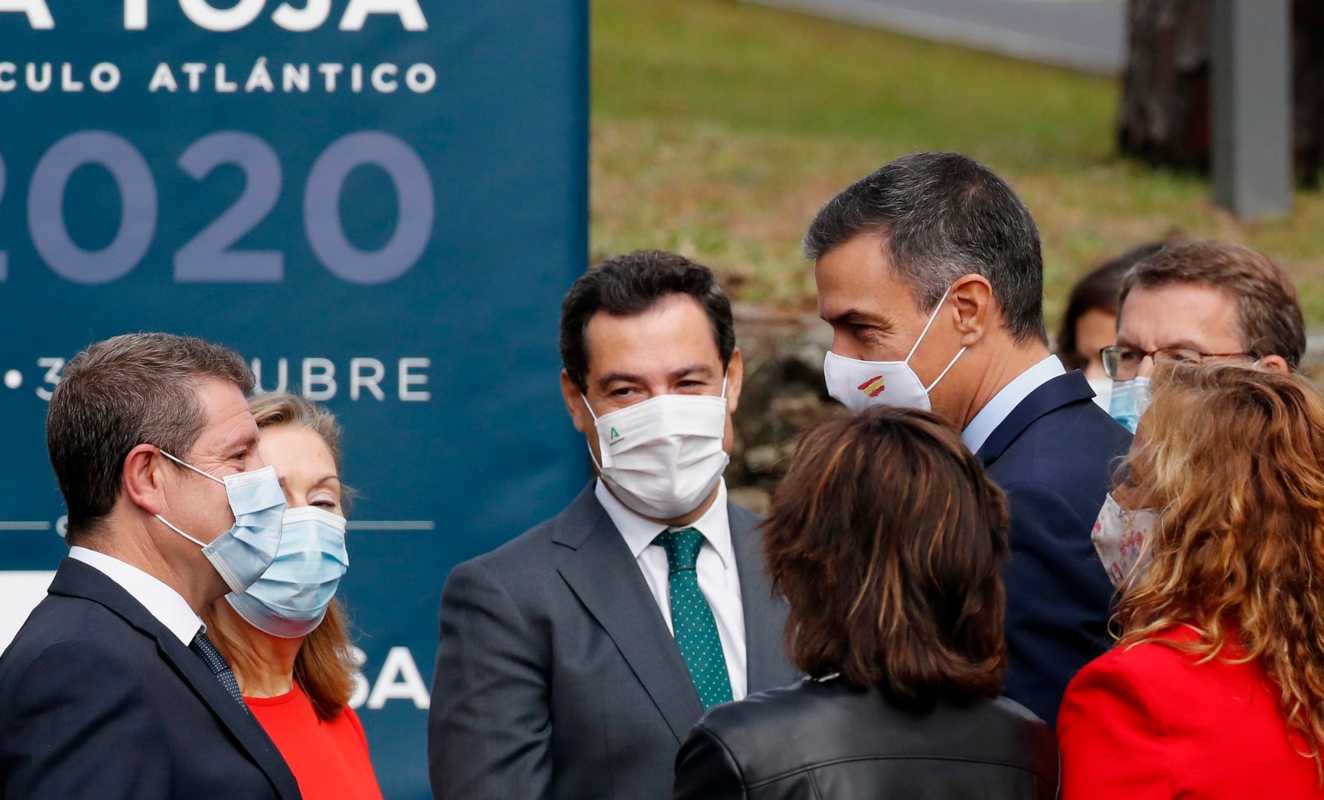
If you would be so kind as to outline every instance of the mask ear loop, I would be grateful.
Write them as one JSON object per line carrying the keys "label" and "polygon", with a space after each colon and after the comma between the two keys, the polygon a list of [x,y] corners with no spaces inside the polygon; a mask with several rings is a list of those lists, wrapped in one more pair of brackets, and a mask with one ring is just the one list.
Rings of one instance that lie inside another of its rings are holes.
{"label": "mask ear loop", "polygon": [[949,286],[942,296],[939,302],[931,314],[923,329],[905,358],[904,363],[908,364],[935,321],[949,294],[951,286]]}
{"label": "mask ear loop", "polygon": [[[906,357],[904,363],[909,367],[909,362],[926,336],[937,317],[950,293],[951,285],[949,285],[926,323],[919,336]],[[924,389],[926,394],[930,393],[954,366],[968,348],[963,346],[929,386]]]}
{"label": "mask ear loop", "polygon": [[213,481],[224,486],[226,485],[225,481],[209,474],[159,448],[157,450],[168,459]]}

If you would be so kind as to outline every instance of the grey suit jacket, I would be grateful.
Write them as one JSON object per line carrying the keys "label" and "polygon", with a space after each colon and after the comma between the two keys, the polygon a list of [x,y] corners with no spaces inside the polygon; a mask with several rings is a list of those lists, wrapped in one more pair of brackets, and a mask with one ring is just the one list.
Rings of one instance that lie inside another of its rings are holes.
{"label": "grey suit jacket", "polygon": [[[457,566],[446,581],[441,606],[441,634],[429,722],[430,780],[438,800],[578,800],[671,797],[675,753],[703,711],[680,653],[627,545],[595,497],[592,482],[563,512],[492,552]],[[763,564],[756,516],[732,504],[728,514],[740,582],[746,632],[748,691],[752,693],[793,682],[798,677],[783,654],[784,603],[773,598]]]}

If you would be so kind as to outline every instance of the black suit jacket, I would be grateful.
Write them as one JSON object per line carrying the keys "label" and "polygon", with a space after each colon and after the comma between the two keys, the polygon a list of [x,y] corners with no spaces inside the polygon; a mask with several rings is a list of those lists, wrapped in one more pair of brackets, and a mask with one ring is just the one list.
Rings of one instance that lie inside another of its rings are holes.
{"label": "black suit jacket", "polygon": [[912,800],[1050,800],[1056,796],[1058,783],[1057,749],[1052,732],[1023,707],[1005,698],[962,704],[941,701],[926,711],[902,710],[876,689],[855,689],[838,678],[822,682],[809,680],[712,709],[694,729],[677,758],[674,800]]}
{"label": "black suit jacket", "polygon": [[1022,401],[984,443],[978,454],[991,478],[1007,493],[1010,505],[1012,556],[1004,571],[1007,596],[1006,631],[1009,655],[1006,695],[1025,705],[1052,726],[1066,686],[1077,671],[1112,645],[1106,627],[1114,590],[1092,545],[1090,534],[1122,456],[1130,446],[1131,435],[1094,404],[1092,390],[1080,372],[1071,372],[1046,382]]}
{"label": "black suit jacket", "polygon": [[[595,497],[592,483],[561,513],[491,553],[455,567],[445,584],[441,608],[441,635],[429,720],[430,778],[438,800],[579,800],[668,797],[672,790],[674,759],[680,744],[703,711],[678,648],[628,546]],[[792,682],[796,677],[782,649],[785,604],[774,599],[764,570],[756,517],[734,505],[728,505],[729,521],[740,584],[746,634],[748,689],[753,692]]]}
{"label": "black suit jacket", "polygon": [[257,722],[226,691],[204,663],[127,592],[94,567],[66,558],[60,565],[47,597],[38,605],[0,659],[0,799],[91,798],[98,800],[240,798],[299,798],[298,787],[282,758]]}

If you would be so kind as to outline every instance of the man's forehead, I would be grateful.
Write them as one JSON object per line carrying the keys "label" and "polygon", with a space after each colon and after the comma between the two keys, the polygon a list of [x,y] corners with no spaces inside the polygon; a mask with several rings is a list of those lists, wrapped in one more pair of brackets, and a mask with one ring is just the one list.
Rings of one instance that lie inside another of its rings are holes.
{"label": "man's forehead", "polygon": [[678,295],[674,298],[666,298],[643,313],[628,316],[599,313],[590,318],[585,334],[590,370],[595,376],[609,372],[654,373],[668,373],[689,364],[720,362],[720,355],[711,323],[706,313],[692,297]]}
{"label": "man's forehead", "polygon": [[211,445],[219,447],[238,446],[256,440],[257,426],[246,398],[236,385],[223,381],[209,380],[198,383],[196,394],[204,418],[204,429],[199,441],[207,440]]}
{"label": "man's forehead", "polygon": [[1209,348],[1239,347],[1242,336],[1236,299],[1226,292],[1211,286],[1196,284],[1172,284],[1151,288],[1137,287],[1129,293],[1119,315],[1118,339],[1148,349],[1189,344]]}

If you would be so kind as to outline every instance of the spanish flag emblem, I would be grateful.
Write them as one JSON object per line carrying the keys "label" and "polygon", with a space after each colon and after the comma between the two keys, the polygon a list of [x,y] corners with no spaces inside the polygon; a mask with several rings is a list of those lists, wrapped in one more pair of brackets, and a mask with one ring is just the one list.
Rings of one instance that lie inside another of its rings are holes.
{"label": "spanish flag emblem", "polygon": [[872,398],[878,397],[885,389],[885,381],[883,376],[879,375],[871,378],[858,386],[857,388]]}

